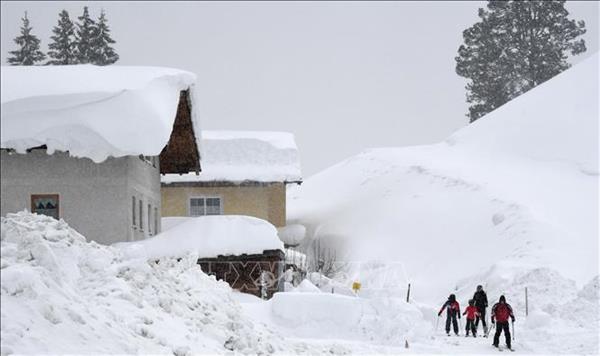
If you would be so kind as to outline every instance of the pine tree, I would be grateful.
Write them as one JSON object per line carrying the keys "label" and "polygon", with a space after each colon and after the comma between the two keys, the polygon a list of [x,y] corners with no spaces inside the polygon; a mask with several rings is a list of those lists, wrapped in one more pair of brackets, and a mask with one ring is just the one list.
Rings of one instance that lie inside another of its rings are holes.
{"label": "pine tree", "polygon": [[75,52],[76,43],[75,42],[75,30],[74,25],[70,18],[68,13],[66,10],[62,10],[59,15],[58,25],[53,28],[54,35],[50,37],[53,42],[49,44],[49,48],[48,57],[52,58],[46,64],[63,65],[73,64],[76,63]]}
{"label": "pine tree", "polygon": [[91,63],[93,55],[92,48],[92,43],[96,29],[96,25],[94,21],[90,18],[87,5],[84,8],[82,16],[78,17],[79,22],[77,23],[76,40],[76,50],[75,52],[78,63]]}
{"label": "pine tree", "polygon": [[45,55],[40,49],[40,41],[36,36],[32,34],[32,26],[31,28],[26,11],[24,17],[22,18],[23,24],[21,28],[21,35],[15,38],[14,41],[20,48],[9,52],[9,57],[7,58],[7,62],[12,65],[32,65],[45,59]]}
{"label": "pine tree", "polygon": [[456,70],[457,74],[470,80],[466,87],[467,91],[467,102],[471,104],[467,115],[471,122],[551,78],[569,67],[567,54],[576,55],[586,50],[584,39],[576,39],[586,32],[584,22],[569,19],[564,0],[550,1],[497,1],[489,0],[486,9],[479,8],[480,21],[463,32],[464,44],[459,47],[456,62]]}
{"label": "pine tree", "polygon": [[91,62],[97,65],[107,65],[115,63],[119,58],[118,54],[115,51],[110,45],[116,42],[110,37],[110,31],[105,14],[104,10],[102,10],[97,22],[93,39],[91,46],[93,55]]}

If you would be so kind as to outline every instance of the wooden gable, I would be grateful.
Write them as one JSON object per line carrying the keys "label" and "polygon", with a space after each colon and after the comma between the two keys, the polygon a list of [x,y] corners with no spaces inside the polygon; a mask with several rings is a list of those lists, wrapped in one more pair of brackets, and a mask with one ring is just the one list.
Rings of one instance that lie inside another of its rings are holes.
{"label": "wooden gable", "polygon": [[191,114],[191,104],[189,98],[189,90],[181,91],[176,117],[169,141],[160,154],[160,174],[167,174],[169,173],[182,174],[193,172],[199,173],[201,169],[199,151],[197,145],[196,132],[195,134]]}

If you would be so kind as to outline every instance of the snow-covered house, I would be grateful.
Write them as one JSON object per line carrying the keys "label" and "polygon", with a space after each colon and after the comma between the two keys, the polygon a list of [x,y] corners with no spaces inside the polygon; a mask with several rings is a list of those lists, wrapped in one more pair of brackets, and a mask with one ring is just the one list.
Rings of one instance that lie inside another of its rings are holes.
{"label": "snow-covered house", "polygon": [[192,172],[187,174],[166,174],[162,176],[162,217],[212,215],[245,215],[257,217],[268,221],[277,227],[283,227],[286,223],[286,185],[291,184],[301,184],[301,174],[298,153],[293,134],[281,132],[237,131],[202,131],[202,173],[198,175]]}
{"label": "snow-covered house", "polygon": [[142,239],[161,231],[160,213],[161,209],[160,174],[189,173],[196,174],[200,171],[199,132],[193,103],[195,74],[169,68],[112,66],[100,67],[86,66],[48,66],[2,67],[1,78],[1,215],[25,209],[63,219],[89,239],[102,243]]}

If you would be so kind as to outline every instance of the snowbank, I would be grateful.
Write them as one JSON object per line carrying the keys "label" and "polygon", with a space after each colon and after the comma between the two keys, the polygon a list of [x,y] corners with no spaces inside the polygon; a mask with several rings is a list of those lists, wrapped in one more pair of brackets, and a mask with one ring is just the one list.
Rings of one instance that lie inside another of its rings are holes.
{"label": "snowbank", "polygon": [[[362,297],[405,296],[407,284],[412,283],[411,298],[431,316],[451,292],[455,293],[463,306],[472,296],[476,285],[483,284],[491,301],[504,293],[513,305],[523,328],[518,332],[529,337],[532,342],[521,342],[518,347],[531,352],[598,353],[598,324],[597,319],[598,297],[591,301],[578,295],[594,295],[594,287],[586,287],[598,274],[599,253],[598,108],[598,53],[586,60],[454,134],[446,141],[435,145],[368,150],[322,171],[288,192],[288,223],[306,225],[307,237],[300,246],[310,255],[314,239],[320,239],[321,249],[336,248],[338,261],[346,266],[340,282],[360,281]],[[529,290],[531,320],[524,317],[524,287]],[[553,328],[543,328],[549,317]]]}
{"label": "snowbank", "polygon": [[280,228],[278,228],[278,233],[281,240],[287,245],[291,246],[295,246],[299,244],[305,238],[306,234],[306,229],[303,225],[297,224],[291,224]]}
{"label": "snowbank", "polygon": [[312,286],[317,292],[302,291],[302,293],[275,293],[272,299],[272,308],[274,315],[282,319],[282,322],[289,327],[294,327],[303,326],[307,328],[316,328],[314,324],[328,324],[327,327],[318,326],[318,329],[327,329],[332,328],[347,329],[354,328],[360,322],[362,311],[362,307],[360,299],[334,294],[320,293],[316,287]]}
{"label": "snowbank", "polygon": [[394,346],[403,346],[406,340],[416,341],[428,339],[431,335],[432,327],[424,321],[422,313],[414,306],[395,298],[381,298],[367,299],[328,293],[321,293],[305,290],[300,293],[294,292],[276,293],[269,302],[274,324],[279,326],[284,333],[298,337],[306,337],[323,339],[328,338],[359,340]]}
{"label": "snowbank", "polygon": [[[158,155],[169,140],[178,106],[180,91],[190,89],[190,97],[194,101],[195,74],[175,69],[151,67],[73,65],[75,66],[1,66],[1,147],[14,149],[23,154],[28,148],[46,145],[50,154],[56,150],[65,151],[76,157],[87,157],[98,163],[110,156],[116,157],[128,155]],[[192,102],[192,117],[195,131],[199,137],[200,129],[195,106]]]}
{"label": "snowbank", "polygon": [[160,178],[163,183],[206,181],[217,181],[240,182],[246,181],[267,182],[297,182],[302,180],[298,153],[293,134],[284,132],[252,131],[202,131],[202,172],[199,176],[194,173],[180,175],[176,174],[166,174]]}
{"label": "snowbank", "polygon": [[178,224],[149,239],[133,242],[118,243],[115,246],[123,250],[126,255],[133,257],[140,257],[148,259],[155,259],[165,257],[179,257],[193,252],[200,257],[215,257],[224,255],[260,254],[265,250],[284,249],[283,244],[278,238],[276,228],[265,220],[248,216],[220,215],[218,216],[204,216],[188,218]]}
{"label": "snowbank", "polygon": [[190,217],[162,217],[161,220],[161,232],[164,232],[176,226],[185,222],[189,221]]}
{"label": "snowbank", "polygon": [[42,353],[61,354],[163,354],[186,355],[193,353],[224,353],[230,351],[250,354],[289,353],[293,351],[279,336],[244,316],[228,285],[204,274],[196,263],[197,255],[186,255],[178,262],[173,259],[163,259],[159,264],[129,259],[114,247],[85,242],[84,238],[65,223],[45,216],[22,212],[1,218],[1,298],[2,308],[0,329],[2,353],[38,354]]}

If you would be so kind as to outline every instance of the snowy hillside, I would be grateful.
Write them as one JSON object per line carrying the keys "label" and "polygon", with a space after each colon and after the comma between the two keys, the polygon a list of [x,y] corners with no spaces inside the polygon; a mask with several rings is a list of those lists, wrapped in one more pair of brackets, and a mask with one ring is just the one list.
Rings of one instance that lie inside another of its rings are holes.
{"label": "snowy hillside", "polygon": [[[454,134],[444,142],[430,146],[372,149],[350,158],[306,180],[302,186],[289,192],[288,222],[307,225],[309,240],[320,239],[322,243],[338,249],[338,259],[347,262],[345,279],[362,281],[365,295],[405,295],[407,282],[411,282],[413,301],[434,308],[441,304],[449,293],[456,292],[462,305],[470,298],[477,284],[484,284],[492,301],[504,292],[517,310],[517,318],[524,318],[524,288],[529,287],[530,309],[538,313],[577,330],[580,339],[569,343],[558,336],[548,343],[546,352],[598,351],[597,327],[598,317],[597,280],[591,280],[598,275],[598,119],[598,53],[590,58]],[[596,297],[589,298],[592,322],[583,323],[580,318],[591,317],[587,312],[565,317],[563,306],[583,303],[579,299],[584,287],[596,290]],[[591,348],[577,348],[581,341]]]}

